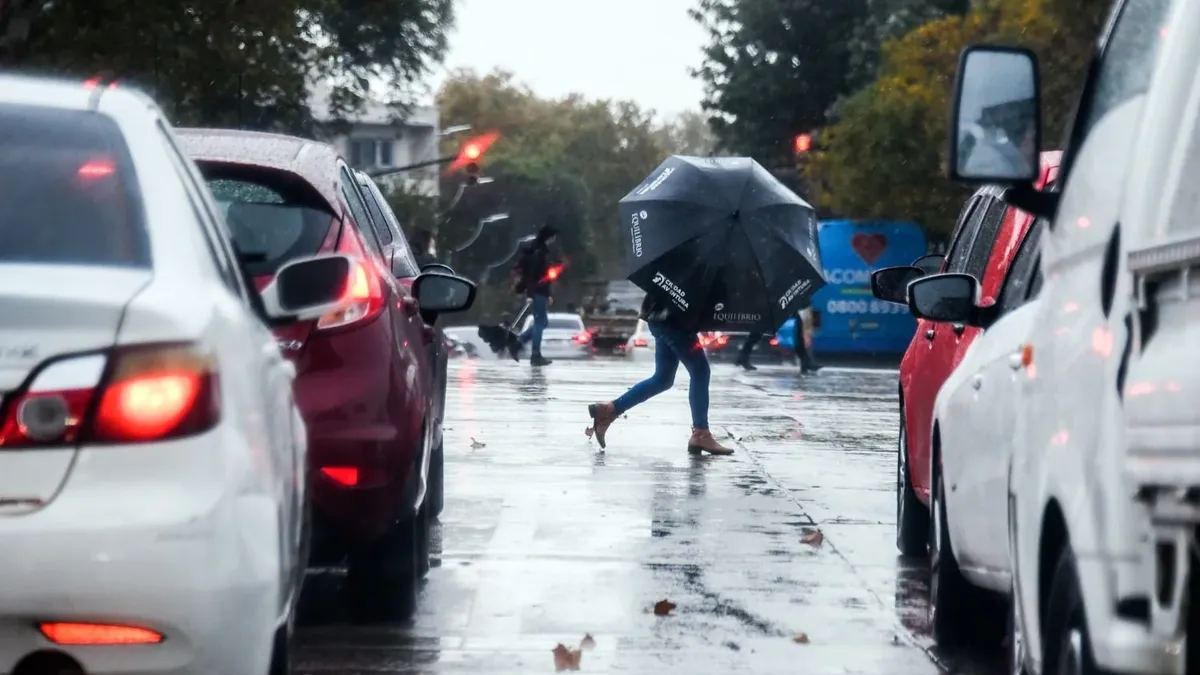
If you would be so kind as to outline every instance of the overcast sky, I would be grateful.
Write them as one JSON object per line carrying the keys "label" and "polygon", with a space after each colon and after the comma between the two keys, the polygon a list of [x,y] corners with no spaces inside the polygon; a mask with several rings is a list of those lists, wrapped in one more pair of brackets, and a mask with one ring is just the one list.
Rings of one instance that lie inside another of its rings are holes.
{"label": "overcast sky", "polygon": [[[667,115],[687,110],[698,110],[703,92],[700,82],[688,75],[688,68],[700,66],[706,35],[686,13],[698,0],[459,0],[457,27],[451,36],[446,68],[469,67],[486,72],[498,66],[512,71],[541,96],[559,97],[575,91],[592,98],[626,98]],[[439,73],[432,84],[436,89],[445,75]]]}

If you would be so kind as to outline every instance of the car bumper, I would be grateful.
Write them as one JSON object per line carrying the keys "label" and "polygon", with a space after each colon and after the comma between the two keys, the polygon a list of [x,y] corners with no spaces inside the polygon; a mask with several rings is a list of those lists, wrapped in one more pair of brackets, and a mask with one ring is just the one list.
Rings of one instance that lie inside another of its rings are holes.
{"label": "car bumper", "polygon": [[[191,674],[263,675],[269,665],[273,635],[281,615],[279,508],[269,493],[228,489],[240,481],[213,471],[217,463],[200,459],[189,482],[154,480],[149,471],[120,483],[100,481],[97,476],[111,476],[114,461],[136,466],[139,453],[206,451],[219,456],[214,435],[165,444],[82,450],[61,494],[43,509],[26,515],[0,518],[0,673],[8,673],[30,653],[47,650],[63,652],[81,664],[86,673]],[[71,622],[128,625],[147,628],[165,636],[160,644],[121,646],[59,646],[41,634],[38,622]],[[154,459],[146,456],[144,466],[153,466]]]}
{"label": "car bumper", "polygon": [[581,344],[570,341],[562,343],[556,342],[544,341],[541,350],[543,357],[553,360],[583,359],[590,358],[593,354],[592,346],[589,344]]}
{"label": "car bumper", "polygon": [[1115,615],[1116,599],[1109,593],[1111,577],[1118,574],[1145,574],[1136,562],[1100,556],[1078,556],[1077,565],[1081,587],[1090,590],[1090,594],[1085,592],[1085,602],[1088,609],[1088,624],[1095,660],[1104,671],[1145,675],[1185,675],[1185,653],[1182,643],[1186,636],[1182,635],[1176,640],[1152,635],[1142,623],[1127,620]]}

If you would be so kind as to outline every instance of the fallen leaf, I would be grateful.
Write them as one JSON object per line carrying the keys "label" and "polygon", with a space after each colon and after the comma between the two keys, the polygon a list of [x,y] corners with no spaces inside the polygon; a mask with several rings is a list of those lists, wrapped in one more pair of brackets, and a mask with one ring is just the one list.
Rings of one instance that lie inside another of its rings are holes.
{"label": "fallen leaf", "polygon": [[820,547],[823,541],[823,533],[818,529],[807,532],[802,538],[802,542],[816,547]]}
{"label": "fallen leaf", "polygon": [[581,650],[571,650],[560,642],[552,651],[556,671],[573,670],[579,670],[581,659]]}
{"label": "fallen leaf", "polygon": [[471,438],[471,449],[477,449],[481,448],[486,447],[486,444],[478,441],[473,437],[469,437]]}
{"label": "fallen leaf", "polygon": [[593,636],[589,633],[585,635],[580,644],[580,650],[590,650],[596,648],[596,642]]}
{"label": "fallen leaf", "polygon": [[654,604],[653,611],[656,616],[667,616],[678,606],[675,604],[666,599],[663,599]]}
{"label": "fallen leaf", "polygon": [[806,633],[797,633],[793,638],[793,642],[799,644],[809,644],[810,640]]}

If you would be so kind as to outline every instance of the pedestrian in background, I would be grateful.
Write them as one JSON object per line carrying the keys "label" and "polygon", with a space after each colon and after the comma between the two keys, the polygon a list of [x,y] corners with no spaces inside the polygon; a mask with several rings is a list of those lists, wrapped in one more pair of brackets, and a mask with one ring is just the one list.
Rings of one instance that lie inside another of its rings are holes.
{"label": "pedestrian in background", "polygon": [[525,245],[514,269],[516,280],[513,290],[526,296],[533,319],[529,328],[510,341],[509,352],[514,361],[519,361],[519,355],[524,346],[531,343],[530,365],[537,367],[548,365],[553,362],[544,358],[541,352],[543,332],[548,324],[548,308],[552,301],[553,276],[549,273],[556,261],[551,257],[550,247],[559,232],[555,227],[547,225],[542,227],[532,241]]}
{"label": "pedestrian in background", "polygon": [[823,367],[818,364],[809,349],[807,343],[808,336],[805,321],[805,313],[811,314],[812,309],[811,301],[797,312],[795,322],[794,350],[801,366],[801,373],[815,373]]}
{"label": "pedestrian in background", "polygon": [[647,294],[641,306],[640,317],[647,322],[649,330],[655,339],[655,370],[651,376],[633,386],[615,400],[591,404],[587,409],[593,422],[593,433],[601,448],[606,447],[605,434],[612,423],[625,412],[672,387],[680,362],[687,369],[690,379],[688,396],[693,430],[686,446],[691,455],[707,452],[713,455],[731,455],[733,450],[723,446],[711,435],[708,422],[710,366],[696,331],[682,325],[680,318]]}
{"label": "pedestrian in background", "polygon": [[749,334],[740,349],[736,364],[748,371],[754,371],[758,369],[750,363],[751,354],[756,345],[760,342],[763,336],[763,332],[754,332]]}

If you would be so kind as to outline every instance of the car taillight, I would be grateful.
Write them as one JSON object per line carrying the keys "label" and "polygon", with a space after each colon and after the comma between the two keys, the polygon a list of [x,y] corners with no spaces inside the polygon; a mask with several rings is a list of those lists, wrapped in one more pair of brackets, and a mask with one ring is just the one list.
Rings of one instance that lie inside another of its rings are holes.
{"label": "car taillight", "polygon": [[171,344],[120,348],[106,354],[91,354],[54,361],[39,371],[28,386],[9,396],[0,407],[0,448],[58,447],[86,443],[132,443],[164,440],[204,432],[216,424],[220,416],[218,383],[211,359],[191,345]]}
{"label": "car taillight", "polygon": [[633,343],[635,347],[647,347],[648,343],[647,339],[639,337],[634,339]]}
{"label": "car taillight", "polygon": [[162,642],[164,638],[161,634],[149,629],[133,626],[112,624],[46,622],[39,625],[40,630],[47,639],[59,645],[118,645],[157,644]]}
{"label": "car taillight", "polygon": [[377,272],[369,263],[367,254],[358,234],[352,226],[345,226],[337,251],[354,257],[355,261],[351,269],[346,289],[346,296],[351,302],[346,308],[327,314],[319,319],[317,325],[318,330],[342,328],[374,319],[382,313],[384,306],[384,297],[382,285]]}
{"label": "car taillight", "polygon": [[587,344],[591,341],[591,337],[590,333],[586,332],[581,332],[572,337],[574,341],[579,344]]}
{"label": "car taillight", "polygon": [[721,335],[716,336],[715,341],[716,345],[720,347],[724,347],[728,343],[729,339],[727,335]]}
{"label": "car taillight", "polygon": [[777,337],[772,337],[769,341],[769,345],[773,347],[778,345],[779,341]]}

